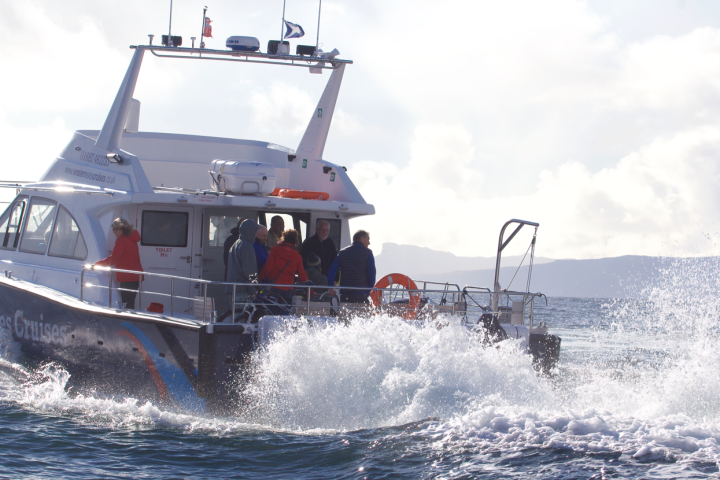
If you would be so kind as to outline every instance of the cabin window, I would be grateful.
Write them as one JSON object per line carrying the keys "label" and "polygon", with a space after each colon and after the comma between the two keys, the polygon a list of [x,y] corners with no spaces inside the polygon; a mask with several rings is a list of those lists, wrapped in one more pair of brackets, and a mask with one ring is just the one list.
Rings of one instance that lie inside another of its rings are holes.
{"label": "cabin window", "polygon": [[298,230],[300,243],[301,245],[307,235],[307,227],[310,215],[307,213],[294,213],[264,212],[260,212],[259,217],[259,223],[269,229],[271,228],[272,217],[279,217],[283,220],[284,226],[284,230],[293,229]]}
{"label": "cabin window", "polygon": [[328,222],[330,227],[330,231],[328,237],[334,242],[335,248],[339,250],[341,243],[341,239],[342,221],[339,219],[321,219],[316,219],[315,228],[315,232],[317,233],[319,226],[319,222]]}
{"label": "cabin window", "polygon": [[146,210],[142,212],[141,244],[147,246],[183,247],[187,247],[189,214],[185,212],[161,211],[154,211]]}
{"label": "cabin window", "polygon": [[85,260],[88,253],[85,241],[76,222],[70,213],[62,206],[59,207],[48,255],[54,256]]}
{"label": "cabin window", "polygon": [[38,254],[45,254],[50,241],[57,204],[53,201],[48,199],[37,197],[33,197],[30,202],[29,213],[26,219],[20,247],[20,251]]}
{"label": "cabin window", "polygon": [[209,247],[223,247],[225,241],[231,234],[231,230],[236,227],[241,218],[248,218],[254,220],[256,215],[253,211],[252,216],[239,216],[231,215],[227,216],[223,215],[211,215],[209,219],[208,236]]}
{"label": "cabin window", "polygon": [[27,207],[27,197],[18,197],[10,206],[0,218],[0,248],[7,249],[13,249],[17,248],[19,237],[19,232],[22,220]]}

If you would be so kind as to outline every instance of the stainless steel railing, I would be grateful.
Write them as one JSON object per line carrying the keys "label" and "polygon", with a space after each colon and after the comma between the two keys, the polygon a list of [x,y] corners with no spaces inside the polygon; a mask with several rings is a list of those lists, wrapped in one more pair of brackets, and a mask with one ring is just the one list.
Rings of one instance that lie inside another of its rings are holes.
{"label": "stainless steel railing", "polygon": [[[250,287],[255,289],[268,290],[274,287],[285,287],[305,292],[304,304],[305,314],[309,315],[313,308],[323,308],[313,304],[312,290],[325,290],[325,294],[333,290],[338,297],[340,293],[359,292],[367,292],[367,296],[374,292],[378,302],[377,307],[392,310],[411,310],[414,302],[414,309],[417,313],[422,310],[454,314],[461,314],[466,317],[473,312],[502,314],[507,312],[507,307],[499,305],[496,312],[478,302],[476,296],[488,297],[489,301],[494,294],[500,296],[510,302],[512,298],[522,297],[525,306],[530,305],[529,317],[531,327],[533,320],[533,307],[534,299],[543,295],[538,293],[507,291],[493,291],[484,287],[467,286],[461,289],[457,284],[423,281],[415,282],[423,284],[423,288],[411,290],[396,288],[333,287],[320,285],[300,285],[223,282],[170,275],[151,272],[142,272],[106,267],[85,265],[81,271],[80,292],[80,300],[85,301],[85,288],[108,289],[108,308],[112,308],[112,291],[135,291],[138,296],[137,301],[140,306],[143,294],[169,298],[170,316],[175,316],[175,300],[198,302],[197,298],[176,294],[176,281],[189,282],[200,285],[202,301],[202,320],[207,322],[208,285],[231,286],[231,316],[233,324],[236,319],[236,306],[242,304],[256,306],[251,302],[238,302],[237,286]],[[130,290],[112,286],[112,272],[128,273],[140,275],[138,290]],[[143,286],[143,276],[169,279],[169,292],[144,291]],[[108,272],[108,286],[85,282],[86,272],[94,270]],[[418,306],[416,301],[409,301],[410,296],[417,298],[418,294],[427,300],[423,307]],[[342,304],[338,298],[338,307],[349,308],[362,308],[355,304]],[[407,297],[408,307],[395,303]],[[427,289],[428,285],[440,285],[443,289]],[[523,323],[526,308],[523,308]],[[209,321],[214,321],[212,314]],[[299,306],[292,303],[293,308]],[[368,308],[371,304],[362,306]]]}

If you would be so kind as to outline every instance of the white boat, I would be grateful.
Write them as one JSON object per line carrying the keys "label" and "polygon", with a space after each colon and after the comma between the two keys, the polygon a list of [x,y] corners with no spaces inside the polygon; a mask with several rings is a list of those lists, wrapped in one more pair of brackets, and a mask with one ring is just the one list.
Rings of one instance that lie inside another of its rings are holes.
{"label": "white boat", "polygon": [[[272,299],[262,298],[241,307],[225,293],[223,243],[240,218],[247,217],[267,226],[271,216],[282,214],[305,239],[314,234],[318,220],[330,223],[330,236],[340,248],[351,244],[350,219],[375,213],[374,207],[366,202],[342,166],[322,158],[345,67],[353,62],[331,57],[309,67],[332,73],[296,150],[261,141],[139,131],[139,102],[132,97],[145,53],[160,57],[308,67],[307,57],[138,44],[107,118],[99,131],[77,131],[37,183],[4,186],[19,189],[19,194],[0,218],[0,325],[32,362],[53,361],[65,366],[75,386],[163,402],[188,410],[223,410],[239,401],[235,380],[251,352],[270,339],[273,331],[296,321],[319,323],[345,321],[359,307],[368,315],[380,309],[431,322],[440,315],[457,316],[473,331],[485,332],[485,337],[515,338],[547,371],[557,363],[560,341],[542,325],[533,325],[533,303],[540,293],[501,291],[497,281],[493,289],[425,284],[405,290],[377,289],[375,306],[342,304],[329,294],[316,299],[302,286],[291,306],[272,305]],[[107,256],[116,241],[109,224],[118,216],[129,220],[141,234],[139,249],[145,275],[140,284],[135,311],[122,305],[114,268],[90,268],[91,264]],[[326,194],[320,197],[294,198],[272,195],[279,189]],[[503,226],[498,253],[498,272],[506,226],[538,228],[534,223],[514,220]],[[220,324],[215,313],[228,310],[232,313]],[[471,304],[480,296],[488,301],[476,309]]]}

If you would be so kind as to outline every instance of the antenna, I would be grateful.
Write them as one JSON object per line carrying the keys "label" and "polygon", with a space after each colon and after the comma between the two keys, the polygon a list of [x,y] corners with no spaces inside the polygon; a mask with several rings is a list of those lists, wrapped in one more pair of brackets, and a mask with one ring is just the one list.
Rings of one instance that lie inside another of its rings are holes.
{"label": "antenna", "polygon": [[171,32],[172,20],[172,10],[173,0],[170,0],[170,11],[169,26],[168,41],[168,45],[166,45],[170,47],[174,46],[173,43]]}
{"label": "antenna", "polygon": [[316,55],[318,54],[319,44],[319,34],[320,24],[321,4],[322,0],[320,0],[319,3],[318,22],[317,32],[316,45],[315,53]]}
{"label": "antenna", "polygon": [[280,40],[277,53],[280,53],[283,44],[284,36],[285,22],[284,18],[285,12],[285,6],[286,0],[283,0],[283,11],[282,18],[281,31]]}
{"label": "antenna", "polygon": [[205,23],[206,13],[209,7],[205,6],[203,10],[203,18],[201,30],[201,34],[199,48],[204,48],[205,46],[203,39],[205,28]]}

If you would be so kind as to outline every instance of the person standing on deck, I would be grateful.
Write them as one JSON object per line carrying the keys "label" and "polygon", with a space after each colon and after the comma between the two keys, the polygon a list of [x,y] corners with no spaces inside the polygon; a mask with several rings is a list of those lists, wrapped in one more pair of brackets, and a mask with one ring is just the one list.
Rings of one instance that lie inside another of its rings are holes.
{"label": "person standing on deck", "polygon": [[[239,237],[230,249],[228,257],[228,263],[227,282],[245,284],[250,284],[253,279],[257,274],[257,261],[254,247],[253,245],[258,231],[261,227],[258,223],[250,219],[245,219],[239,228]],[[249,285],[238,285],[235,287],[236,297],[236,303],[245,302],[249,301],[249,297],[255,293],[256,289]],[[226,294],[232,294],[232,285],[226,285]]]}
{"label": "person standing on deck", "polygon": [[[93,266],[113,266],[116,268],[124,270],[143,271],[140,259],[139,252],[138,243],[141,237],[138,231],[133,229],[129,222],[123,218],[116,218],[111,224],[112,231],[116,239],[111,255],[103,259],[96,262]],[[135,299],[139,285],[140,275],[136,274],[120,272],[116,272],[116,278],[121,289],[120,293],[122,302],[127,308],[135,309]]]}
{"label": "person standing on deck", "polygon": [[271,250],[274,246],[281,242],[281,237],[283,233],[284,229],[284,221],[282,217],[276,215],[271,218],[271,222],[267,240],[266,241],[266,246],[267,250]]}
{"label": "person standing on deck", "polygon": [[[264,283],[282,285],[293,285],[295,282],[296,273],[301,281],[306,283],[309,279],[303,267],[302,258],[296,249],[299,242],[299,235],[297,231],[292,228],[282,233],[281,242],[276,247],[271,250],[266,264],[259,276],[259,282]],[[281,295],[286,301],[291,302],[293,293],[292,287],[278,286],[271,289]]]}
{"label": "person standing on deck", "polygon": [[241,218],[238,222],[236,227],[232,228],[229,235],[224,242],[223,251],[223,257],[224,261],[225,269],[224,279],[227,280],[228,268],[228,260],[229,252],[231,248],[238,239],[240,234],[239,228],[241,225],[247,218]]}
{"label": "person standing on deck", "polygon": [[341,302],[368,303],[368,296],[376,281],[376,271],[373,253],[369,248],[370,238],[368,231],[360,230],[353,235],[353,244],[340,251],[329,270],[328,279],[328,285],[333,287],[339,269],[340,272],[340,287],[355,287],[368,288],[368,291],[354,290],[341,290]]}
{"label": "person standing on deck", "polygon": [[268,252],[265,246],[268,236],[268,232],[267,228],[261,225],[261,226],[256,235],[254,244],[255,254],[256,252],[257,267],[258,271],[262,271],[267,261],[268,257]]}
{"label": "person standing on deck", "polygon": [[330,267],[337,255],[337,250],[333,240],[329,238],[330,226],[329,221],[321,220],[317,222],[316,234],[307,239],[302,245],[301,254],[306,266],[309,266],[308,260],[311,253],[313,253],[321,260],[321,267],[320,271],[324,277],[328,275]]}

